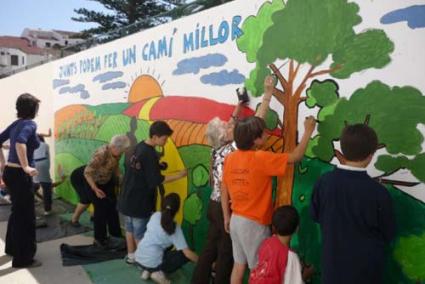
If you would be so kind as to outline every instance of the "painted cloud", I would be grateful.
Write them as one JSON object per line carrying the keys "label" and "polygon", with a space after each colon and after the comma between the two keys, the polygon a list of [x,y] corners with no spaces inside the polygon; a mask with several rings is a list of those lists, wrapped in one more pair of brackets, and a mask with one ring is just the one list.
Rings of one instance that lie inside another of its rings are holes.
{"label": "painted cloud", "polygon": [[64,87],[59,90],[59,94],[71,93],[72,94],[76,93],[80,93],[80,98],[83,99],[88,99],[90,96],[87,90],[85,90],[85,85],[81,84],[79,84],[73,87]]}
{"label": "painted cloud", "polygon": [[123,72],[119,71],[110,71],[112,72],[108,72],[100,74],[96,76],[92,79],[93,82],[100,81],[98,82],[103,83],[123,76]]}
{"label": "painted cloud", "polygon": [[242,84],[245,80],[245,76],[241,74],[240,74],[238,70],[234,69],[234,70],[230,72],[226,70],[222,70],[222,71],[201,76],[201,82],[205,84],[220,86],[232,84]]}
{"label": "painted cloud", "polygon": [[384,15],[379,21],[383,24],[390,24],[399,22],[406,21],[408,26],[412,29],[421,28],[425,28],[425,5],[415,5],[409,7],[392,11]]}
{"label": "painted cloud", "polygon": [[55,79],[52,81],[53,89],[55,89],[62,86],[67,85],[70,83],[70,80]]}
{"label": "painted cloud", "polygon": [[128,85],[124,82],[118,81],[120,82],[117,82],[107,83],[102,86],[102,90],[115,89],[124,88]]}
{"label": "painted cloud", "polygon": [[198,74],[201,69],[207,69],[211,67],[216,67],[223,66],[227,61],[227,57],[222,54],[215,53],[217,54],[211,54],[204,56],[191,58],[182,60],[177,63],[177,69],[173,70],[173,75],[194,74]]}

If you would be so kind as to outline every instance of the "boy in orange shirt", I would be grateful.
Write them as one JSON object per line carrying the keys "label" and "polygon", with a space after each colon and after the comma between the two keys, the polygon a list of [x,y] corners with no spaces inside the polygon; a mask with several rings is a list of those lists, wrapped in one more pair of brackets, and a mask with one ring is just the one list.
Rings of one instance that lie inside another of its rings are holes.
{"label": "boy in orange shirt", "polygon": [[305,130],[299,145],[290,153],[275,153],[256,149],[261,147],[266,140],[265,123],[263,119],[256,117],[250,117],[237,123],[234,132],[234,137],[238,150],[228,155],[224,164],[222,192],[222,202],[224,222],[226,231],[230,233],[232,239],[234,262],[231,278],[231,284],[242,283],[243,277],[247,264],[251,270],[257,265],[257,251],[262,241],[270,236],[270,226],[273,212],[272,197],[272,177],[284,175],[287,164],[296,162],[301,160],[305,152],[309,140],[315,128],[315,119],[311,116],[304,121]]}

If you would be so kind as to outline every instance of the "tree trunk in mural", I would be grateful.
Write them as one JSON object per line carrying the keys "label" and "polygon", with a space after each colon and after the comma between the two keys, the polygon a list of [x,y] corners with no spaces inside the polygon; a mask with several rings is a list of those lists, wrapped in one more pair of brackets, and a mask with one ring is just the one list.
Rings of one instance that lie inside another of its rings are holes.
{"label": "tree trunk in mural", "polygon": [[[298,87],[293,85],[297,76],[301,64],[297,63],[296,68],[294,65],[294,60],[290,60],[289,65],[288,80],[284,76],[274,64],[269,65],[273,72],[277,77],[283,89],[282,90],[275,88],[274,97],[282,104],[284,109],[283,120],[283,126],[282,135],[284,139],[284,144],[283,151],[288,153],[293,151],[297,145],[298,117],[298,105],[306,99],[301,96],[305,89],[307,81],[317,76],[329,73],[336,70],[338,67],[327,70],[323,70],[313,73],[315,66],[311,66]],[[284,176],[278,177],[277,192],[276,196],[275,207],[291,204],[292,202],[292,193],[295,175],[295,164],[288,164]]]}

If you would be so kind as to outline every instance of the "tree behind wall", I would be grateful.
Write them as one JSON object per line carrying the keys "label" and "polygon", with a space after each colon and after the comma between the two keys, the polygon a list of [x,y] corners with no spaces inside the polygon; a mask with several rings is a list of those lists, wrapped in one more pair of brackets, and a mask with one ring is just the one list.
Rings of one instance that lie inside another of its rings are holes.
{"label": "tree behind wall", "polygon": [[161,1],[151,0],[91,0],[98,2],[108,9],[110,13],[99,12],[82,8],[73,10],[78,14],[78,17],[72,17],[72,20],[80,22],[97,23],[99,26],[82,31],[83,34],[90,36],[108,33],[116,29],[130,25],[139,22],[138,29],[142,29],[152,27],[165,20],[154,16],[163,13],[172,7],[174,1],[162,0]]}
{"label": "tree behind wall", "polygon": [[[82,35],[86,37],[110,33],[120,28],[129,26],[127,34],[139,31],[139,30],[149,28],[165,22],[170,19],[176,19],[185,16],[229,2],[234,0],[198,0],[194,1],[176,0],[90,0],[98,2],[108,9],[110,13],[99,12],[82,8],[74,10],[80,17],[72,17],[72,20],[80,22],[97,23],[98,27],[93,28],[82,31]],[[119,33],[116,37],[121,36]]]}

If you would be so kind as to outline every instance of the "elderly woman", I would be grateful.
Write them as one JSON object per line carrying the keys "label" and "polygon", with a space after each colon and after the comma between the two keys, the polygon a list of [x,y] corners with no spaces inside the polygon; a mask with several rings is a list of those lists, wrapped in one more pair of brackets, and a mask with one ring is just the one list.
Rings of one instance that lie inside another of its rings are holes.
{"label": "elderly woman", "polygon": [[8,159],[6,164],[2,149],[0,147],[0,168],[3,173],[3,180],[10,192],[12,204],[11,213],[9,218],[6,239],[6,246],[5,250],[6,254],[13,256],[12,267],[18,268],[27,267],[37,267],[42,263],[34,259],[36,251],[34,198],[32,182],[32,176],[37,175],[37,171],[34,167],[33,151],[38,148],[40,143],[36,134],[37,124],[33,121],[38,111],[40,101],[32,95],[28,94],[23,94],[18,97],[16,104],[17,115],[18,119],[8,126],[0,135],[0,143],[1,147],[6,140],[10,140],[10,147]]}
{"label": "elderly woman", "polygon": [[116,208],[116,197],[114,189],[120,177],[119,166],[119,161],[121,156],[129,146],[129,140],[127,136],[123,135],[112,136],[111,142],[107,145],[102,146],[98,148],[85,168],[84,175],[88,184],[92,191],[92,202],[94,206],[94,236],[95,240],[94,244],[103,247],[108,246],[107,227],[110,235],[121,238],[121,231],[118,214]]}
{"label": "elderly woman", "polygon": [[[243,102],[239,102],[234,111],[229,121],[225,122],[216,117],[208,123],[206,134],[209,143],[212,147],[210,174],[210,183],[213,190],[211,194],[207,215],[209,222],[209,226],[207,240],[205,247],[200,256],[192,278],[192,283],[195,284],[209,283],[213,263],[215,262],[215,269],[216,273],[214,283],[229,283],[233,264],[232,244],[229,234],[225,232],[221,202],[221,186],[224,160],[228,154],[236,150],[236,146],[233,140],[233,130],[239,114],[242,108]],[[264,118],[269,106],[274,86],[274,79],[269,75],[265,80],[265,93],[260,106],[257,111],[256,116]]]}

